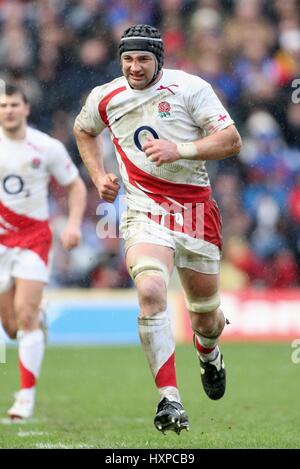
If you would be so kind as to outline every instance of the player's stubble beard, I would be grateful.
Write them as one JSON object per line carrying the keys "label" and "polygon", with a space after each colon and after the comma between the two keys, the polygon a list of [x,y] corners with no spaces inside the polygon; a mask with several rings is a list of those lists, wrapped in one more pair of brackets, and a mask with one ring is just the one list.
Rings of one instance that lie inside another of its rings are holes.
{"label": "player's stubble beard", "polygon": [[154,80],[153,78],[155,75],[156,71],[154,71],[152,76],[151,78],[147,78],[146,74],[145,76],[146,80],[143,85],[141,80],[141,86],[136,86],[136,84],[133,86],[130,80],[130,74],[129,72],[126,76],[123,71],[123,73],[129,85],[132,89],[141,90],[142,90],[146,89],[154,84],[158,81],[159,81],[162,75],[162,71],[161,70]]}
{"label": "player's stubble beard", "polygon": [[24,120],[18,120],[20,121],[16,121],[15,125],[10,126],[5,124],[5,123],[6,122],[2,123],[2,127],[4,131],[7,136],[12,138],[12,139],[22,132],[22,128],[25,132],[25,128],[26,124],[22,121]]}
{"label": "player's stubble beard", "polygon": [[152,80],[147,80],[147,79],[135,81],[135,79],[134,78],[129,76],[127,79],[128,82],[131,88],[138,90],[142,90],[148,87],[151,81]]}
{"label": "player's stubble beard", "polygon": [[135,81],[134,79],[132,83],[132,78],[133,78],[131,73],[129,70],[126,74],[124,68],[123,68],[122,72],[131,88],[137,90],[143,90],[147,88],[153,84],[157,81],[157,77],[153,79],[156,73],[156,69],[153,70],[151,75],[148,78],[148,74],[144,72],[142,75],[143,79]]}

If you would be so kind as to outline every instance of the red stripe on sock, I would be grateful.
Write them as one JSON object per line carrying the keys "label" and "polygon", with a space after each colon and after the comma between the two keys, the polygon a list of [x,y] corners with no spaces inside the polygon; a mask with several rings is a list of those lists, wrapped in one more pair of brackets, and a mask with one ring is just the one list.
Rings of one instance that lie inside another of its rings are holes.
{"label": "red stripe on sock", "polygon": [[36,379],[32,372],[30,372],[27,368],[26,369],[19,358],[20,382],[21,380],[21,389],[34,387],[36,383]]}
{"label": "red stripe on sock", "polygon": [[170,386],[177,387],[176,377],[175,364],[175,353],[173,353],[169,358],[162,366],[159,370],[155,378],[156,385],[159,389],[161,387]]}
{"label": "red stripe on sock", "polygon": [[216,347],[217,346],[215,346],[211,348],[207,348],[201,345],[197,339],[196,337],[195,339],[195,344],[196,348],[199,353],[207,354],[213,351]]}

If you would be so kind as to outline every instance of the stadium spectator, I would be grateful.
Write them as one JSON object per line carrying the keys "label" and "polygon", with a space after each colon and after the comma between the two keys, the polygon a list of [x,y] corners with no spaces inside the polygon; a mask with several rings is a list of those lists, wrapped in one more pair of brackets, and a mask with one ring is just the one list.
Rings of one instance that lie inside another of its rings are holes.
{"label": "stadium spectator", "polygon": [[[176,382],[175,361],[175,345],[166,308],[168,279],[176,265],[183,287],[194,333],[194,342],[200,363],[202,384],[207,395],[215,401],[224,395],[226,382],[224,362],[218,346],[218,341],[226,321],[220,306],[219,283],[219,267],[221,243],[221,222],[218,208],[212,197],[209,179],[205,166],[205,160],[221,160],[240,152],[241,140],[230,116],[217,97],[209,83],[198,77],[179,70],[163,69],[164,51],[160,33],[155,27],[142,24],[125,29],[119,47],[123,76],[91,91],[74,125],[74,132],[82,159],[102,199],[113,203],[120,189],[119,180],[114,173],[107,173],[103,164],[103,153],[96,137],[107,127],[110,131],[125,188],[128,208],[123,214],[120,228],[125,241],[127,267],[137,288],[140,310],[138,328],[142,346],[147,357],[160,397],[154,422],[157,429],[163,432],[172,430],[178,433],[189,426],[188,418],[182,405]],[[199,216],[199,208],[203,210],[204,216]]]}
{"label": "stadium spectator", "polygon": [[247,242],[241,237],[232,236],[227,239],[224,248],[224,253],[222,262],[221,277],[221,287],[230,291],[235,291],[249,287],[254,281],[258,283],[260,280],[263,267],[263,263],[252,253]]}
{"label": "stadium spectator", "polygon": [[47,200],[49,178],[54,175],[60,185],[65,186],[68,191],[69,216],[61,236],[61,241],[65,249],[71,249],[80,243],[81,235],[81,223],[85,206],[86,190],[76,168],[62,143],[27,125],[27,120],[30,110],[27,99],[21,90],[14,86],[7,85],[0,95],[0,158],[1,162],[0,211],[0,315],[3,327],[9,337],[18,339],[19,353],[20,388],[13,405],[8,411],[9,417],[23,419],[30,417],[34,411],[36,384],[44,354],[45,340],[42,322],[43,311],[41,305],[43,290],[49,276],[49,253],[51,246],[52,236],[48,221],[48,207]]}

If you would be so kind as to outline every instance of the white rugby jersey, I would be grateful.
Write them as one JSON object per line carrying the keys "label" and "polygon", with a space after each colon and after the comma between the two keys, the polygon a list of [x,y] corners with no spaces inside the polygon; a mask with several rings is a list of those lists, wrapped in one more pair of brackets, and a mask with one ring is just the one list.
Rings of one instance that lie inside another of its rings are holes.
{"label": "white rugby jersey", "polygon": [[28,127],[26,129],[26,136],[24,140],[18,141],[8,139],[5,135],[2,128],[0,126],[0,204],[17,214],[26,216],[35,220],[45,220],[49,217],[48,198],[48,186],[50,178],[53,175],[60,185],[64,186],[69,184],[78,176],[78,171],[63,144],[57,140],[38,130]]}
{"label": "white rugby jersey", "polygon": [[157,167],[146,156],[142,149],[147,137],[164,139],[176,143],[190,142],[228,127],[233,121],[208,83],[200,78],[182,71],[164,69],[160,80],[144,90],[135,90],[130,87],[125,77],[118,78],[109,83],[93,89],[75,122],[76,126],[97,136],[105,127],[109,128],[120,167],[120,172],[125,185],[128,207],[144,211],[160,212],[159,204],[176,201],[180,203],[199,200],[210,193],[210,184],[204,161],[180,160]]}

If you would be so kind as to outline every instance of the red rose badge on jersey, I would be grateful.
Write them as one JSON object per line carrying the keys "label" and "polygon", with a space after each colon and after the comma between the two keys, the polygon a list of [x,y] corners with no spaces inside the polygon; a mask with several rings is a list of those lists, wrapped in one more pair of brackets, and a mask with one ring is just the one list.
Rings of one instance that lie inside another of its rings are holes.
{"label": "red rose badge on jersey", "polygon": [[168,102],[164,101],[158,104],[158,109],[159,115],[161,118],[168,117],[170,116],[171,106]]}
{"label": "red rose badge on jersey", "polygon": [[34,169],[38,169],[40,167],[41,161],[39,158],[34,158],[31,162],[31,167]]}

